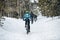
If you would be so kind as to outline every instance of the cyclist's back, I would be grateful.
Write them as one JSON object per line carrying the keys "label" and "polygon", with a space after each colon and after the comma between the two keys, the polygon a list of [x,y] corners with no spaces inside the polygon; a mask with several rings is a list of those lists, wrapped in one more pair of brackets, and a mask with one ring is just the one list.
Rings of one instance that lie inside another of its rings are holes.
{"label": "cyclist's back", "polygon": [[26,12],[23,17],[24,20],[28,20],[29,19],[30,21],[31,17],[31,16],[29,12]]}

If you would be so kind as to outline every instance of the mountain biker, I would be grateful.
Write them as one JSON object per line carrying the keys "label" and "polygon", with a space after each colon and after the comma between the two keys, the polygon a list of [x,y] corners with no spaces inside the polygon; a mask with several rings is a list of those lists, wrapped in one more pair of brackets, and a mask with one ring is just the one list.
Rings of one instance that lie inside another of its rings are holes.
{"label": "mountain biker", "polygon": [[[23,14],[23,19],[25,22],[25,28],[26,26],[27,25],[28,25],[28,32],[30,32],[30,24],[31,16],[29,11],[26,11],[24,15]],[[28,23],[29,24],[27,24],[27,23]]]}
{"label": "mountain biker", "polygon": [[31,10],[31,22],[33,25],[33,21],[34,19],[36,23],[37,19],[37,15],[35,15]]}
{"label": "mountain biker", "polygon": [[32,11],[31,12],[31,22],[33,25],[33,19],[34,15]]}

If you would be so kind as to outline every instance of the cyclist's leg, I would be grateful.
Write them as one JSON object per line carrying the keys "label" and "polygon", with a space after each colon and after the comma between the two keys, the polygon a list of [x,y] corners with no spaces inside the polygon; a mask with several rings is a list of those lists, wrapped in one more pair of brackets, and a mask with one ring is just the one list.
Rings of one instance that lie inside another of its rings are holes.
{"label": "cyclist's leg", "polygon": [[28,31],[30,32],[30,24],[28,27]]}
{"label": "cyclist's leg", "polygon": [[33,25],[33,18],[31,18],[31,22]]}
{"label": "cyclist's leg", "polygon": [[30,33],[30,21],[28,21],[28,30]]}

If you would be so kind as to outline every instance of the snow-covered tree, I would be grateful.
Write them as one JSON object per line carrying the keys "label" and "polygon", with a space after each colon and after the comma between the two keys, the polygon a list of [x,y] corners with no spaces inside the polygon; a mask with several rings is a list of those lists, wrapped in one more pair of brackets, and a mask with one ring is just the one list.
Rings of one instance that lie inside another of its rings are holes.
{"label": "snow-covered tree", "polygon": [[58,0],[39,0],[39,5],[41,9],[42,13],[42,15],[47,16],[56,16],[60,15],[60,1]]}

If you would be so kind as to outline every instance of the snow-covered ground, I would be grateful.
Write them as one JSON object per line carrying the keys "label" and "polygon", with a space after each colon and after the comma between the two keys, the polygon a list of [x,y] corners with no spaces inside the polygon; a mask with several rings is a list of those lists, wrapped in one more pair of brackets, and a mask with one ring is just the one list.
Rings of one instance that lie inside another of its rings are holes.
{"label": "snow-covered ground", "polygon": [[32,24],[31,25],[31,31],[27,36],[26,31],[24,25],[24,21],[22,19],[18,19],[6,17],[4,17],[5,19],[6,20],[2,22],[4,22],[3,27],[0,27],[0,40],[60,40],[60,19],[57,18],[59,17],[54,17],[53,20],[50,16],[49,18],[43,17],[40,15],[39,17],[38,15],[38,20]]}

